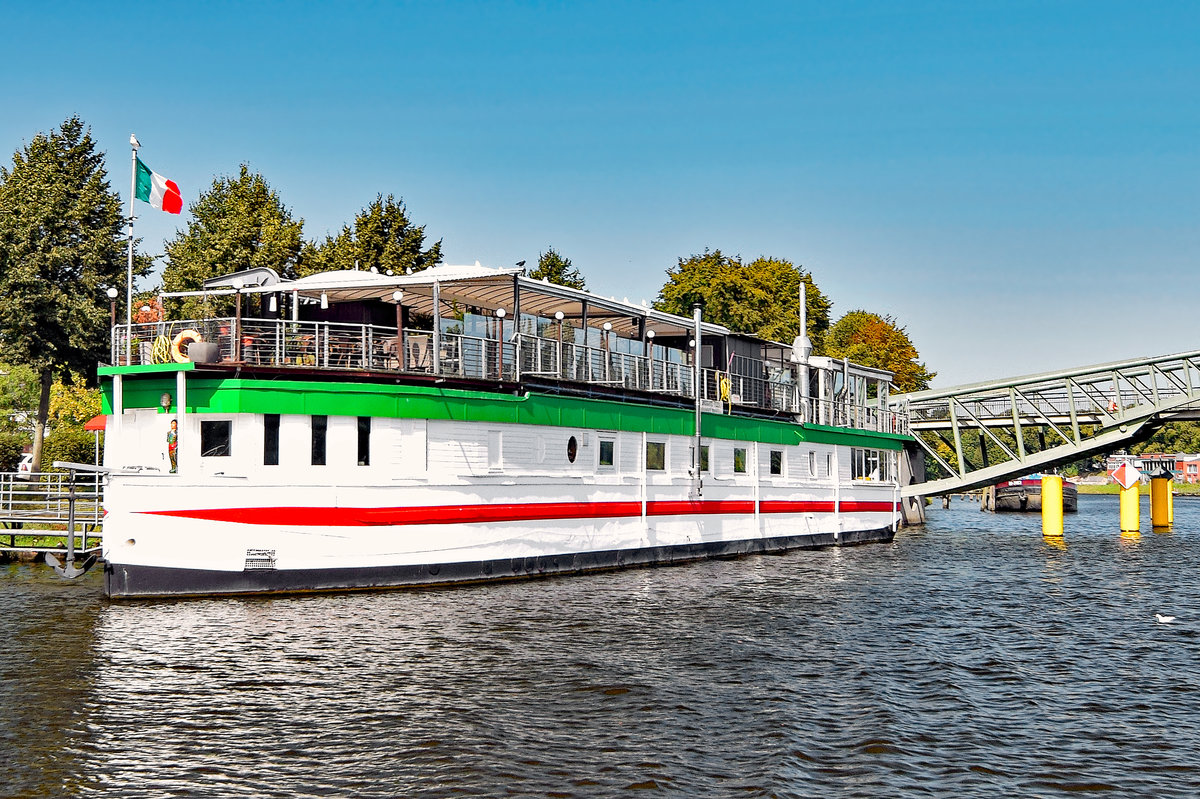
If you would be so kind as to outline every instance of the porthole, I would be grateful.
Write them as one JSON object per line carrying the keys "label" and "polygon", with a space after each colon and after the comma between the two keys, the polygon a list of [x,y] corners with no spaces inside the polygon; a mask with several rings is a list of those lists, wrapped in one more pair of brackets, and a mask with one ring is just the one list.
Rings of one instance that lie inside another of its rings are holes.
{"label": "porthole", "polygon": [[578,453],[578,442],[575,436],[571,436],[567,443],[567,456],[570,463],[574,463]]}

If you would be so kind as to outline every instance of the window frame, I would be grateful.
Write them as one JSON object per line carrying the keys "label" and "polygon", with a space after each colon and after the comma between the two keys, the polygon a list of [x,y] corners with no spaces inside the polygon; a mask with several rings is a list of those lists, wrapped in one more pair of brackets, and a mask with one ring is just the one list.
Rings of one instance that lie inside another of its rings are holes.
{"label": "window frame", "polygon": [[310,415],[310,437],[311,443],[310,456],[310,465],[317,466],[323,466],[328,465],[328,423],[329,417],[325,415]]}
{"label": "window frame", "polygon": [[[233,419],[201,419],[200,424],[200,451],[201,457],[232,457],[232,443]],[[221,425],[225,426],[224,446],[225,452],[210,452],[205,440],[214,433],[210,432],[206,433],[206,430],[212,431],[215,427]]]}
{"label": "window frame", "polygon": [[[664,441],[655,441],[647,439],[645,447],[644,457],[645,471],[658,471],[665,472],[667,464],[667,443]],[[658,456],[653,460],[661,465],[655,466],[651,465],[652,462],[651,455],[652,448],[657,448]]]}

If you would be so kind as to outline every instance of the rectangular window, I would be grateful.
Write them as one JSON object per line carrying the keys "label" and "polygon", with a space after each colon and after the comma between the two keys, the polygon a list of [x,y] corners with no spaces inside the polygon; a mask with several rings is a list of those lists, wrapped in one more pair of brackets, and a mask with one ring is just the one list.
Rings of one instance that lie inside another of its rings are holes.
{"label": "rectangular window", "polygon": [[783,471],[783,452],[776,450],[770,450],[770,475],[782,475]]}
{"label": "rectangular window", "polygon": [[601,468],[608,468],[614,466],[615,447],[615,441],[602,439],[599,442],[599,459],[598,463]]}
{"label": "rectangular window", "polygon": [[826,473],[827,477],[832,477],[834,474],[834,470],[832,453],[827,453],[826,458]]}
{"label": "rectangular window", "polygon": [[851,452],[852,479],[859,480],[880,480],[880,450],[853,448]]}
{"label": "rectangular window", "polygon": [[370,465],[370,451],[371,417],[357,417],[357,443],[358,455],[357,462],[359,466],[366,466]]}
{"label": "rectangular window", "polygon": [[326,465],[326,450],[328,417],[323,415],[313,415],[311,419],[311,465]]}
{"label": "rectangular window", "polygon": [[700,472],[709,472],[709,445],[701,445],[700,450]]}
{"label": "rectangular window", "polygon": [[733,469],[734,473],[746,473],[746,448],[734,448],[733,455]]}
{"label": "rectangular window", "polygon": [[232,424],[230,420],[209,421],[201,420],[201,455],[205,457],[225,457],[231,455],[231,430]]}
{"label": "rectangular window", "polygon": [[648,441],[646,444],[646,470],[652,470],[661,471],[665,470],[666,451],[666,446],[664,442],[654,442]]}
{"label": "rectangular window", "polygon": [[264,419],[264,448],[263,461],[264,465],[279,465],[280,414],[265,414]]}
{"label": "rectangular window", "polygon": [[814,477],[817,475],[816,454],[813,450],[808,453],[808,467],[810,476]]}

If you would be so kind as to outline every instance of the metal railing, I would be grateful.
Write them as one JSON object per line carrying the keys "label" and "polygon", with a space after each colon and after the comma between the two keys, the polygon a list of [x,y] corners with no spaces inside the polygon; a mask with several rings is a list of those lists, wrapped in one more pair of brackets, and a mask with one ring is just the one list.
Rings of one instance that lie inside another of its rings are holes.
{"label": "metal railing", "polygon": [[[606,345],[594,346],[518,333],[506,340],[464,334],[351,323],[220,318],[116,326],[112,354],[114,364],[147,364],[172,360],[171,342],[184,331],[193,331],[202,341],[216,343],[218,360],[264,366],[407,372],[468,379],[512,381],[536,377],[694,398],[693,371],[684,353],[650,346],[644,356],[615,350]],[[701,400],[797,415],[802,421],[885,432],[908,433],[908,419],[903,411],[866,407],[845,402],[802,398],[790,371],[782,365],[736,356],[727,371],[704,369],[701,374]]]}
{"label": "metal railing", "polygon": [[[66,526],[71,519],[70,496],[70,474],[55,472],[32,474],[0,473],[0,522],[6,529],[0,535],[8,537],[8,548],[13,547],[16,536],[31,536],[50,537],[67,535]],[[74,478],[74,523],[86,533],[89,527],[95,529],[103,519],[102,499],[103,476],[99,474],[85,474],[75,473]]]}

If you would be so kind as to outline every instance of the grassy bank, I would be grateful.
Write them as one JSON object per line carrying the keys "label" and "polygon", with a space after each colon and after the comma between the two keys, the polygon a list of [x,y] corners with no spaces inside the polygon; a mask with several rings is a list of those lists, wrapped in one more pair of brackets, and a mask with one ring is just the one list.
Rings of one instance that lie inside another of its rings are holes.
{"label": "grassy bank", "polygon": [[[1081,484],[1076,486],[1079,494],[1119,494],[1121,489],[1115,482],[1101,485],[1095,485]],[[1174,493],[1181,495],[1195,495],[1200,496],[1200,484],[1174,483],[1172,487]],[[1139,488],[1139,495],[1150,495],[1150,484],[1141,484]]]}

